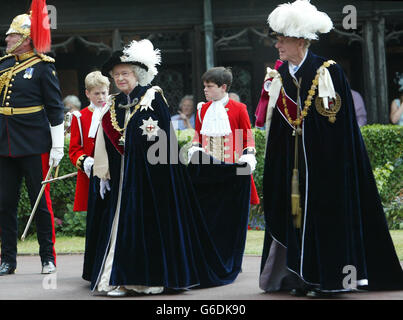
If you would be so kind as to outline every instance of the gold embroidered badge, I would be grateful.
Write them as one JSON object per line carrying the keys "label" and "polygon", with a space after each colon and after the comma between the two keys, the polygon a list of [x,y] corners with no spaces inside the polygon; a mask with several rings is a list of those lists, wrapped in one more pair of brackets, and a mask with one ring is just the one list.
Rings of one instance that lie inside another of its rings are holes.
{"label": "gold embroidered badge", "polygon": [[329,107],[328,109],[324,107],[322,97],[321,99],[318,95],[315,99],[315,106],[317,111],[322,115],[328,117],[328,121],[332,123],[336,122],[336,114],[340,111],[341,105],[341,99],[340,95],[336,92],[336,98],[334,99],[329,99]]}

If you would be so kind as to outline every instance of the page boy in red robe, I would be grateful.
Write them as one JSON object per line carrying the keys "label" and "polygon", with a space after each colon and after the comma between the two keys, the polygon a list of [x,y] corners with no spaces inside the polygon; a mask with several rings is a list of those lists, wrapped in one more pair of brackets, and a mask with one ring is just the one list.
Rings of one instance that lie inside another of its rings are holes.
{"label": "page boy in red robe", "polygon": [[94,162],[93,156],[95,141],[95,137],[100,121],[101,111],[107,100],[109,92],[109,87],[110,83],[107,77],[103,76],[100,71],[95,71],[88,74],[85,79],[86,95],[90,101],[90,105],[80,111],[73,112],[73,116],[71,127],[71,136],[69,150],[69,156],[72,164],[76,166],[78,170],[74,206],[72,211],[87,211],[88,194],[89,184],[89,178],[91,174],[91,169]]}
{"label": "page boy in red robe", "polygon": [[[228,92],[232,83],[232,73],[230,69],[222,67],[217,67],[209,69],[202,77],[204,85],[204,91],[206,98],[209,102],[198,105],[195,127],[195,136],[193,140],[193,146],[189,150],[189,160],[195,151],[200,150],[205,152],[216,159],[229,163],[249,163],[252,173],[256,166],[256,162],[255,155],[256,151],[249,117],[246,105],[231,99],[228,96]],[[259,204],[259,199],[252,175],[251,176],[251,193],[250,204]]]}

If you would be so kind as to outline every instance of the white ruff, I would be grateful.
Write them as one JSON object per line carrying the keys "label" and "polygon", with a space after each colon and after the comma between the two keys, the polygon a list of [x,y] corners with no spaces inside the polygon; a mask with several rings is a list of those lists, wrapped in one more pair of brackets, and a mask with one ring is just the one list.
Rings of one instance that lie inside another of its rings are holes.
{"label": "white ruff", "polygon": [[214,137],[219,137],[229,135],[232,133],[230,125],[228,115],[225,109],[225,105],[227,104],[229,99],[227,94],[226,94],[221,100],[215,101],[211,104],[207,110],[203,120],[202,127],[200,133],[207,136]]}

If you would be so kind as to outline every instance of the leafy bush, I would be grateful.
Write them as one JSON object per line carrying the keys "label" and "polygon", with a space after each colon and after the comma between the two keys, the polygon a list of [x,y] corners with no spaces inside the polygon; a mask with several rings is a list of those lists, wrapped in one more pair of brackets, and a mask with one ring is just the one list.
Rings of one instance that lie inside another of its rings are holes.
{"label": "leafy bush", "polygon": [[253,176],[256,187],[260,201],[258,205],[251,206],[249,216],[249,225],[251,229],[264,229],[265,227],[263,207],[263,178],[265,158],[266,135],[265,130],[254,128],[253,131],[255,140],[256,154],[256,158],[257,162],[255,172],[254,170]]}
{"label": "leafy bush", "polygon": [[389,229],[403,229],[403,195],[399,197],[398,197],[392,201],[384,207],[385,211],[385,213],[388,223]]}
{"label": "leafy bush", "polygon": [[381,167],[374,168],[374,175],[378,189],[385,212],[388,223],[390,229],[403,229],[403,159],[398,159],[393,166],[389,161]]}
{"label": "leafy bush", "polygon": [[361,129],[373,170],[379,192],[385,212],[388,223],[390,229],[403,229],[403,126],[389,125],[377,125],[363,126]]}
{"label": "leafy bush", "polygon": [[395,166],[389,161],[382,166],[376,167],[373,171],[377,186],[382,202],[382,203],[386,204],[392,201],[396,197],[397,193],[402,188],[403,166],[400,161],[396,163],[398,164]]}
{"label": "leafy bush", "polygon": [[361,131],[367,150],[370,161],[373,168],[381,167],[388,162],[395,163],[395,161],[402,157],[403,151],[403,126],[374,124],[361,127]]}
{"label": "leafy bush", "polygon": [[60,227],[60,234],[62,234],[68,236],[85,236],[86,230],[86,212],[74,212],[73,209],[73,205],[68,203],[67,207],[68,211],[69,212],[65,213],[63,221]]}

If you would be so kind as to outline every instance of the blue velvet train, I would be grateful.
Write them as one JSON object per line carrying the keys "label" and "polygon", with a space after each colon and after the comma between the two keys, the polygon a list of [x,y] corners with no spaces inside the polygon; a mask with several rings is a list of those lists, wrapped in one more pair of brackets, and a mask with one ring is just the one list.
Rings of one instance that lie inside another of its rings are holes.
{"label": "blue velvet train", "polygon": [[[232,164],[204,165],[192,164],[187,167],[176,158],[170,156],[178,153],[177,141],[171,128],[169,110],[162,95],[157,92],[150,108],[136,112],[130,120],[126,132],[123,160],[112,134],[105,133],[105,141],[108,154],[111,178],[111,191],[107,192],[104,200],[100,199],[97,178],[91,178],[87,220],[87,234],[83,278],[91,282],[91,290],[96,288],[106,255],[109,249],[111,230],[115,213],[119,212],[118,228],[112,269],[109,285],[130,285],[161,286],[174,289],[183,289],[196,286],[203,287],[222,285],[234,281],[240,271],[246,236],[250,191],[250,175],[237,175],[237,170],[240,165]],[[142,126],[150,117],[155,121],[160,129],[154,141],[149,141]],[[131,101],[141,98],[149,87],[137,86],[130,95]],[[116,115],[119,126],[123,127],[124,110],[116,107]],[[127,104],[127,98],[123,93],[115,96],[115,105]],[[103,122],[103,127],[106,132],[109,126]],[[153,160],[158,158],[161,163],[153,164]]]}

